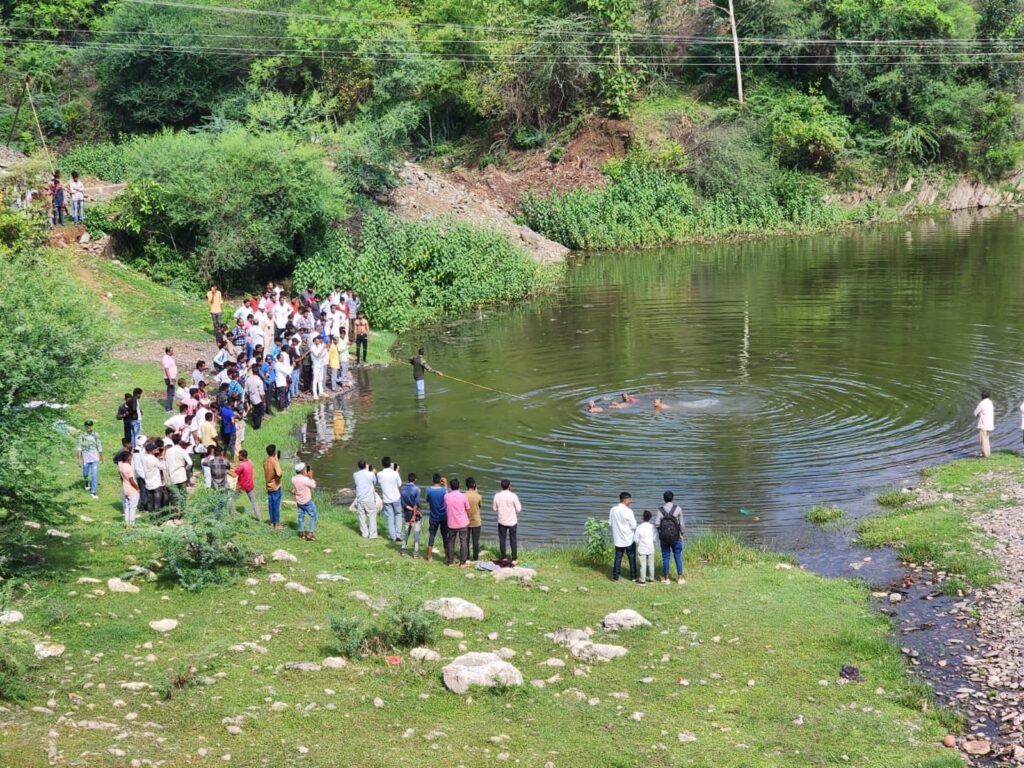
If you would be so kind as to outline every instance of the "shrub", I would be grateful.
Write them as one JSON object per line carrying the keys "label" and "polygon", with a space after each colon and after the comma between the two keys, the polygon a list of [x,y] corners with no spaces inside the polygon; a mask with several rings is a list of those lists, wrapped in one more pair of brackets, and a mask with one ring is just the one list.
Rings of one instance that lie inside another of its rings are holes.
{"label": "shrub", "polygon": [[835,522],[840,520],[845,516],[845,512],[841,508],[833,506],[815,506],[805,512],[805,519],[809,522],[820,525]]}
{"label": "shrub", "polygon": [[153,269],[153,275],[176,283],[215,280],[246,285],[291,269],[298,258],[321,248],[334,222],[347,212],[348,191],[337,175],[328,170],[322,149],[298,142],[283,133],[253,134],[237,129],[218,134],[166,133],[133,143],[128,156],[128,188],[113,203],[120,215],[116,225],[129,244],[136,264]]}
{"label": "shrub", "polygon": [[225,583],[252,560],[252,553],[237,541],[244,525],[241,519],[230,519],[227,510],[227,491],[220,489],[199,489],[187,500],[182,524],[141,534],[154,539],[161,550],[166,569],[187,591],[196,591],[211,584]]}
{"label": "shrub", "polygon": [[420,605],[404,600],[400,601],[369,618],[348,617],[344,618],[332,618],[330,624],[334,636],[333,651],[343,656],[352,657],[368,655],[378,655],[391,651],[423,645],[431,641],[434,631],[434,615],[424,610]]}
{"label": "shrub", "polygon": [[138,139],[133,138],[123,143],[101,142],[78,145],[61,156],[58,161],[58,166],[64,171],[66,176],[75,171],[83,175],[96,177],[107,182],[120,183],[126,178],[128,170],[127,159],[130,149]]}
{"label": "shrub", "polygon": [[462,222],[402,222],[378,209],[371,209],[364,218],[358,248],[354,248],[346,235],[337,233],[326,248],[316,255],[299,263],[294,276],[295,284],[312,283],[326,291],[335,284],[350,285],[360,293],[372,324],[381,328],[400,329],[435,318],[442,314],[465,311],[487,303],[520,299],[541,287],[542,273],[528,255],[501,233],[477,228]]}
{"label": "shrub", "polygon": [[85,214],[83,224],[93,239],[99,238],[102,234],[114,228],[113,222],[107,218],[111,214],[112,209],[109,203],[97,202],[86,202],[84,210]]}
{"label": "shrub", "polygon": [[29,698],[31,691],[25,680],[27,671],[34,661],[33,647],[25,633],[7,625],[0,625],[0,701],[19,702]]}
{"label": "shrub", "polygon": [[849,120],[837,111],[824,95],[803,93],[794,89],[770,88],[763,92],[756,92],[748,101],[749,108],[758,119],[758,134],[783,166],[813,170],[828,170],[833,167],[838,156],[850,140]]}
{"label": "shrub", "polygon": [[884,507],[900,507],[905,505],[914,500],[916,496],[913,492],[899,489],[892,489],[878,494],[875,499],[878,504]]}
{"label": "shrub", "polygon": [[598,564],[606,562],[612,553],[612,545],[609,521],[590,517],[584,523],[584,549],[587,559]]}

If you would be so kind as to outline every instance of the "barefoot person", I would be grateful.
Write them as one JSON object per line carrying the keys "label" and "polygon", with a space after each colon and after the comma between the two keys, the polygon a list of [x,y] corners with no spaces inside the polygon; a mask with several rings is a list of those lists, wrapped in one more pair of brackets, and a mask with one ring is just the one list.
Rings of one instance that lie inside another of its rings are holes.
{"label": "barefoot person", "polygon": [[974,414],[977,418],[977,429],[978,431],[982,457],[986,458],[990,457],[991,452],[989,435],[994,428],[994,407],[991,399],[991,394],[990,390],[986,388],[981,391],[981,400],[975,409]]}

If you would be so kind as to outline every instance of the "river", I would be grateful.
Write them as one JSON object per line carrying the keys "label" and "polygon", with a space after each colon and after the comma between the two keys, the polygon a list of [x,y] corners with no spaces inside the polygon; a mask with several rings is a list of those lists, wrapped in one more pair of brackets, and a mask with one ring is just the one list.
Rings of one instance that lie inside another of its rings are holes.
{"label": "river", "polygon": [[[876,490],[909,482],[920,467],[976,451],[972,412],[982,386],[992,387],[997,409],[993,449],[1021,446],[1020,402],[1024,392],[1023,217],[1003,213],[935,218],[832,234],[591,256],[573,264],[559,293],[405,336],[397,351],[406,358],[422,343],[433,367],[479,384],[521,395],[523,399],[500,396],[450,380],[428,377],[426,400],[417,402],[409,365],[353,371],[353,392],[319,406],[306,425],[302,456],[312,461],[323,488],[349,487],[357,458],[389,455],[427,484],[434,470],[459,479],[473,474],[487,497],[506,476],[522,499],[521,538],[529,542],[579,538],[587,516],[604,517],[622,489],[632,492],[636,511],[655,508],[664,489],[673,489],[693,529],[727,528],[783,548],[803,531],[806,508],[823,503],[861,510]],[[608,404],[627,390],[641,401],[628,409],[612,410]],[[589,399],[605,407],[605,413],[587,413]],[[654,397],[661,397],[670,408],[655,413]],[[493,514],[485,518],[487,536],[494,537]]]}

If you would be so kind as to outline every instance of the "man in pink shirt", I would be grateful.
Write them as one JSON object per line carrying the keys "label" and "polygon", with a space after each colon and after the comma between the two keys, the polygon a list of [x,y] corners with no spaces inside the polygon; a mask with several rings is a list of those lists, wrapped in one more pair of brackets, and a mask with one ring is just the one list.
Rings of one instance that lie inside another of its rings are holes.
{"label": "man in pink shirt", "polygon": [[166,388],[166,413],[173,413],[172,407],[174,402],[175,386],[177,379],[178,371],[172,347],[166,347],[164,355],[162,359],[162,365]]}
{"label": "man in pink shirt", "polygon": [[460,567],[466,567],[468,559],[468,546],[469,502],[466,496],[460,489],[460,481],[456,478],[452,478],[449,485],[450,489],[444,498],[447,522],[449,533],[449,543],[446,560],[447,565],[451,565],[454,557],[454,548],[456,537],[460,542]]}
{"label": "man in pink shirt", "polygon": [[[317,511],[312,498],[312,492],[316,487],[316,482],[313,478],[312,467],[301,462],[295,465],[295,474],[292,478],[293,491],[298,509],[298,530],[300,538],[310,541],[316,541],[314,533],[317,517]],[[308,529],[304,533],[305,523],[305,518],[308,514],[309,521]]]}
{"label": "man in pink shirt", "polygon": [[502,490],[496,494],[493,500],[493,509],[497,513],[499,534],[500,559],[506,559],[506,538],[510,539],[511,549],[511,560],[514,565],[518,563],[517,538],[518,514],[522,508],[518,496],[510,490],[510,481],[502,478],[501,483]]}
{"label": "man in pink shirt", "polygon": [[232,493],[229,510],[230,515],[234,516],[236,512],[236,501],[240,493],[245,493],[249,499],[254,516],[257,521],[261,523],[261,515],[258,500],[255,492],[254,471],[253,463],[249,460],[247,451],[243,449],[238,453],[239,463],[230,471],[237,479],[237,487]]}

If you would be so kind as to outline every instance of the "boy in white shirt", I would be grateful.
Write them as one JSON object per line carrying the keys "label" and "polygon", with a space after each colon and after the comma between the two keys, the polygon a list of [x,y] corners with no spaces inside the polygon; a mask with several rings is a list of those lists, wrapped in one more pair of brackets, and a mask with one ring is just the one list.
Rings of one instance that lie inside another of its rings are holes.
{"label": "boy in white shirt", "polygon": [[654,562],[654,554],[655,528],[651,522],[652,513],[647,509],[643,513],[643,521],[637,528],[635,532],[635,540],[639,565],[639,584],[647,584],[648,574],[651,582],[655,581]]}
{"label": "boy in white shirt", "polygon": [[989,438],[989,434],[994,428],[994,407],[990,398],[992,393],[987,388],[982,390],[981,395],[981,400],[975,409],[974,414],[978,419],[977,424],[981,449],[981,456],[985,458],[990,457],[991,451]]}

